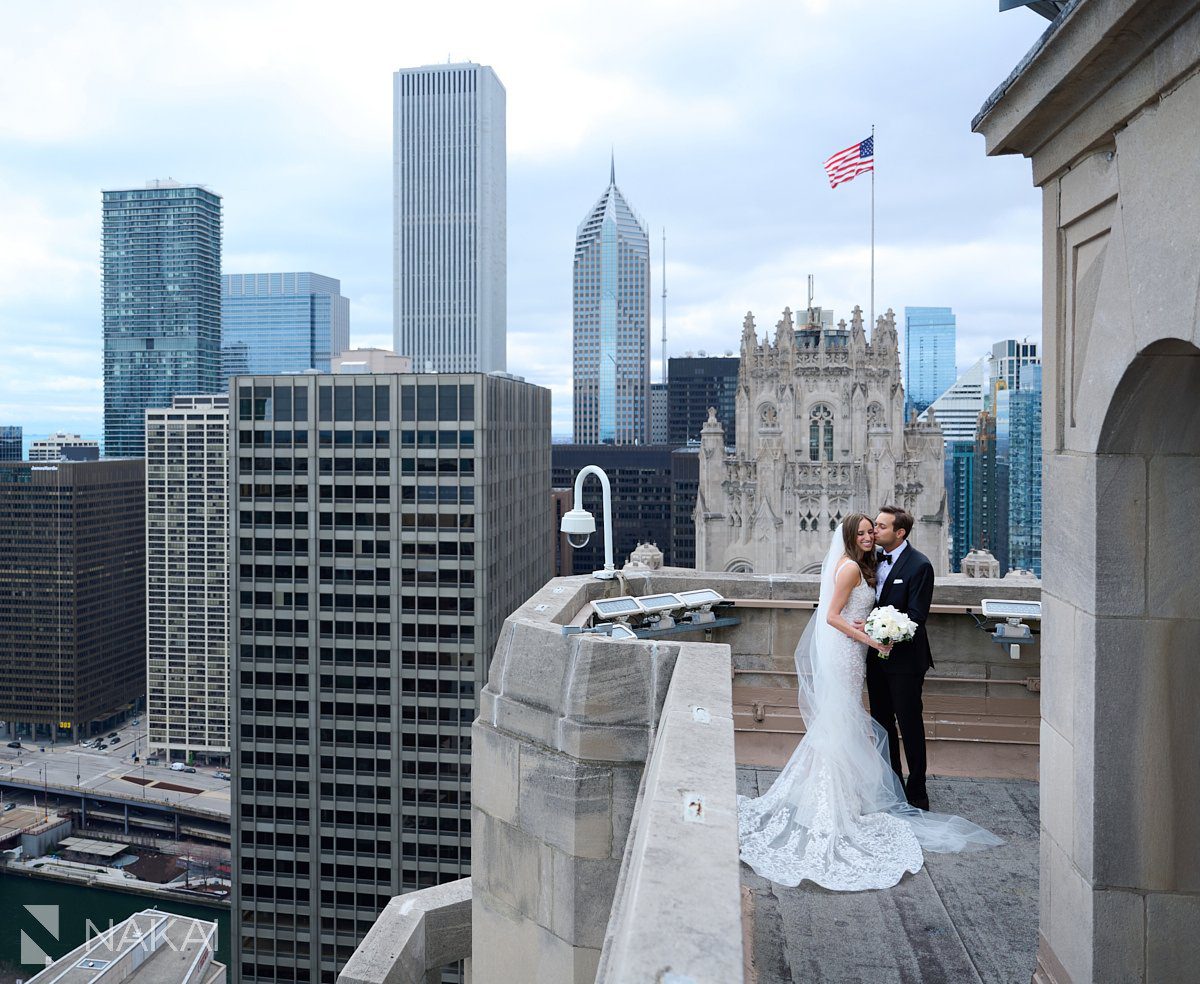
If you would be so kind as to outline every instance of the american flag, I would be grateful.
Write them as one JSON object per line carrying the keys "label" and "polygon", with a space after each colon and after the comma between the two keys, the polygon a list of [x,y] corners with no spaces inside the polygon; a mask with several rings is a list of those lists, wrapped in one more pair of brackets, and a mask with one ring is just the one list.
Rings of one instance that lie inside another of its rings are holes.
{"label": "american flag", "polygon": [[840,184],[851,180],[858,175],[873,170],[874,137],[871,136],[852,146],[835,154],[826,160],[823,166],[828,176],[832,189]]}

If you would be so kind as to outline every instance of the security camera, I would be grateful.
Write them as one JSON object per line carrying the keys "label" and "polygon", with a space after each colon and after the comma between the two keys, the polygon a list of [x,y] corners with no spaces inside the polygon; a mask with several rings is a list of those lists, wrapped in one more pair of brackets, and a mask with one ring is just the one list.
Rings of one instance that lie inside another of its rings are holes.
{"label": "security camera", "polygon": [[572,548],[579,549],[585,546],[596,529],[595,519],[590,512],[578,507],[571,510],[563,516],[560,528],[563,533],[567,534],[568,541]]}

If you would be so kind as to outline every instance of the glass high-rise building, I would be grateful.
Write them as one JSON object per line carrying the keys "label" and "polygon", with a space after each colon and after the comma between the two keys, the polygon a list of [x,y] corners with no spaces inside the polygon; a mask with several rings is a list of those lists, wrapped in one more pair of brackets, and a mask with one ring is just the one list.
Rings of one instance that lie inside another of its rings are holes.
{"label": "glass high-rise building", "polygon": [[21,461],[23,457],[23,427],[15,425],[0,426],[0,461]]}
{"label": "glass high-rise building", "polygon": [[416,371],[459,372],[503,371],[506,367],[506,101],[505,89],[491,67],[469,63],[403,69],[394,73],[394,348],[397,355],[411,357]]}
{"label": "glass high-rise building", "polygon": [[340,294],[341,286],[337,279],[309,272],[232,274],[222,276],[222,380],[238,374],[276,374],[309,370],[330,371],[330,359],[349,348],[349,300]]}
{"label": "glass high-rise building", "polygon": [[145,410],[168,406],[176,394],[205,394],[220,391],[221,303],[221,198],[205,187],[169,181],[150,181],[145,188],[103,191],[104,450],[107,457],[143,457]]}
{"label": "glass high-rise building", "polygon": [[1009,391],[1008,402],[1009,449],[1008,550],[1011,567],[1033,571],[1037,576],[1041,576],[1042,492],[1042,369],[1040,365],[1026,364],[1019,371],[1019,388]]}
{"label": "glass high-rise building", "polygon": [[648,228],[631,207],[615,183],[615,166],[611,167],[609,185],[577,228],[573,275],[573,423],[575,444],[647,444],[650,432],[650,321],[651,285]]}
{"label": "glass high-rise building", "polygon": [[996,342],[992,347],[991,374],[992,390],[994,391],[996,382],[1002,379],[1009,390],[1021,389],[1021,376],[1022,368],[1029,365],[1040,365],[1037,343],[1012,339]]}
{"label": "glass high-rise building", "polygon": [[736,444],[736,400],[740,359],[731,355],[669,358],[668,442],[678,447],[684,446],[690,441],[699,441],[701,430],[708,417],[708,407],[716,408],[717,418],[724,426],[727,446]]}
{"label": "glass high-rise building", "polygon": [[950,307],[905,307],[904,357],[905,419],[914,411],[919,414],[954,384],[956,373],[956,319]]}

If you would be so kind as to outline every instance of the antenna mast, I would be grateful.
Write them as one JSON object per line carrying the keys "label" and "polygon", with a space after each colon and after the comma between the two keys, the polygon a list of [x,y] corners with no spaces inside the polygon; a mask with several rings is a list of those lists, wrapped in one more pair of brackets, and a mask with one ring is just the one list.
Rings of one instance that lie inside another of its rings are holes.
{"label": "antenna mast", "polygon": [[662,330],[661,344],[662,348],[661,374],[663,383],[668,383],[666,315],[666,300],[667,296],[666,275],[666,239],[664,226],[662,236],[662,292],[661,296],[662,310],[661,318]]}

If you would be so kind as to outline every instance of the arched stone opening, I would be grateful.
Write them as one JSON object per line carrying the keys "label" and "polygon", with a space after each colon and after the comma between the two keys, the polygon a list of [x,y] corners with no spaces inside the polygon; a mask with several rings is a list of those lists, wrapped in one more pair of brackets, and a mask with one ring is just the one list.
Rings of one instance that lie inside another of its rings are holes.
{"label": "arched stone opening", "polygon": [[[1200,609],[1198,605],[1194,537],[1200,510],[1200,350],[1188,342],[1168,339],[1153,344],[1132,360],[1112,397],[1099,438],[1096,457],[1095,732],[1094,884],[1108,891],[1146,893],[1200,893]],[[1146,895],[1147,919],[1168,902]],[[1172,942],[1148,932],[1147,949]],[[1183,900],[1194,908],[1200,899]]]}
{"label": "arched stone opening", "polygon": [[1180,948],[1200,923],[1200,619],[1192,545],[1200,499],[1200,350],[1189,342],[1169,339],[1154,343],[1132,358],[1111,395],[1092,455],[1084,451],[1062,454],[1047,471],[1047,486],[1064,490],[1042,535],[1057,557],[1044,591],[1045,611],[1042,753],[1042,933],[1054,951],[1040,950],[1038,981],[1062,982],[1172,979],[1152,971],[1178,967]]}

